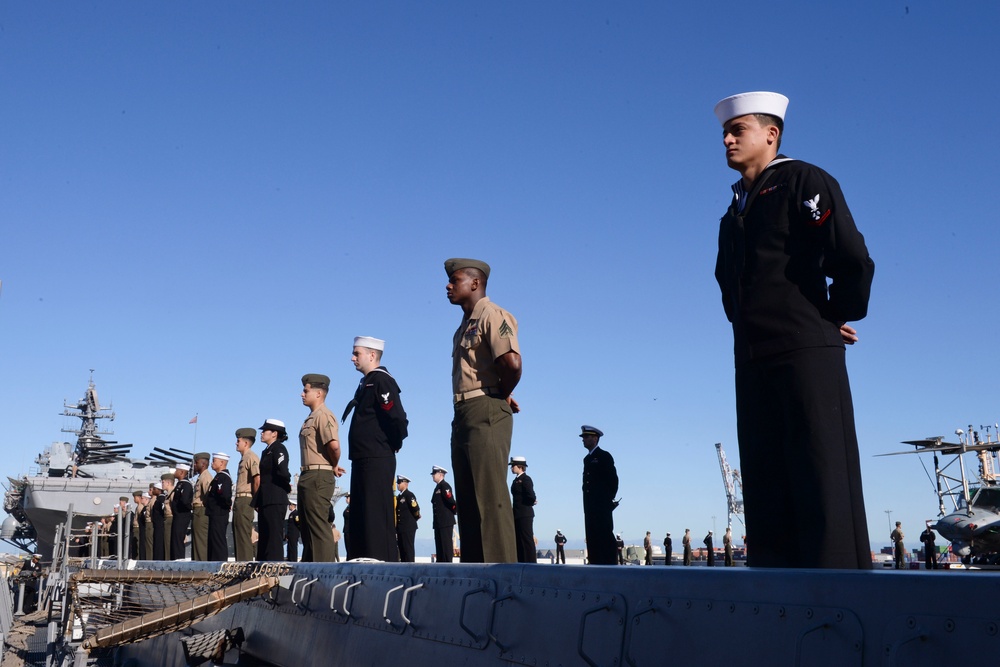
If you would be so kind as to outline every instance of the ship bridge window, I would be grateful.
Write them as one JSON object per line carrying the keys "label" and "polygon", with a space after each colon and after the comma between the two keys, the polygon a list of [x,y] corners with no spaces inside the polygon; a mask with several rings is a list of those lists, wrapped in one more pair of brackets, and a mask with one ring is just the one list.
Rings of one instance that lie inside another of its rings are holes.
{"label": "ship bridge window", "polygon": [[973,507],[991,507],[993,508],[1000,507],[1000,487],[996,488],[981,488],[972,501]]}

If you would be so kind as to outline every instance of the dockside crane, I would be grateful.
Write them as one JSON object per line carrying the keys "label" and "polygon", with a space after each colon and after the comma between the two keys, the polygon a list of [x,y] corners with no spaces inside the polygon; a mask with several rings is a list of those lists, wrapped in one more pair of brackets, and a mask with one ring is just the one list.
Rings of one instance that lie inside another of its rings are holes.
{"label": "dockside crane", "polygon": [[727,502],[727,526],[731,528],[733,516],[737,515],[741,523],[745,522],[738,516],[744,514],[743,491],[742,482],[739,470],[732,469],[728,464],[722,443],[716,443],[715,445],[726,492]]}

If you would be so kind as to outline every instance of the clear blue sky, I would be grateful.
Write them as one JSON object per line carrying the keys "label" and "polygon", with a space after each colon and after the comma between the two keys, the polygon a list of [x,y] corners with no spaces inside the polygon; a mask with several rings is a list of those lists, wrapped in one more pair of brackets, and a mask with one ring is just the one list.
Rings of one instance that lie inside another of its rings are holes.
{"label": "clear blue sky", "polygon": [[[155,446],[191,447],[198,413],[197,449],[233,449],[234,429],[279,417],[295,431],[306,413],[299,399],[301,374],[320,371],[333,377],[330,404],[339,415],[359,379],[349,360],[354,335],[386,338],[385,364],[399,381],[412,427],[397,464],[422,502],[430,502],[432,463],[450,467],[450,340],[462,313],[445,299],[444,258],[481,257],[494,267],[488,294],[518,317],[524,365],[512,454],[526,456],[539,494],[535,531],[546,546],[557,528],[582,543],[580,424],[602,427],[623,482],[616,526],[632,542],[644,535],[725,528],[725,498],[713,443],[721,441],[737,468],[731,339],[713,276],[718,222],[738,174],[726,167],[713,105],[728,94],[769,88],[790,96],[783,152],[821,165],[839,179],[877,266],[870,316],[857,325],[862,341],[849,352],[873,546],[888,543],[887,509],[915,536],[937,504],[917,457],[872,458],[907,440],[1000,420],[997,170],[992,132],[999,103],[995,34],[1000,8],[995,2],[852,1],[839,3],[332,2],[4,3],[0,8],[0,392],[4,474],[21,474],[64,425],[60,401],[82,396],[91,367],[103,402],[114,401],[116,438],[143,454]],[[425,519],[417,538],[432,537]]]}

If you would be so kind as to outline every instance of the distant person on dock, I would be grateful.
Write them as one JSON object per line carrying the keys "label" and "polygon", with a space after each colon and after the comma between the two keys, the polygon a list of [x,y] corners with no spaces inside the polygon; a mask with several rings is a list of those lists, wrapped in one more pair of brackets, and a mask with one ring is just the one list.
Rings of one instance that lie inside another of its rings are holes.
{"label": "distant person on dock", "polygon": [[449,471],[439,466],[433,466],[431,474],[436,486],[432,496],[432,524],[435,543],[436,563],[452,563],[454,556],[453,531],[456,522],[455,515],[457,508],[457,503],[449,483],[443,479]]}
{"label": "distant person on dock", "polygon": [[925,529],[920,536],[920,540],[924,546],[925,569],[929,570],[934,569],[938,569],[937,550],[935,543],[936,535],[932,527],[933,520],[927,520]]}
{"label": "distant person on dock", "polygon": [[255,557],[252,540],[252,535],[254,518],[253,497],[259,488],[260,464],[258,455],[251,449],[256,440],[257,430],[250,427],[236,429],[236,448],[241,457],[237,470],[233,511],[232,524],[236,561],[252,561]]}
{"label": "distant person on dock", "polygon": [[686,529],[682,539],[683,555],[682,565],[686,566],[690,566],[692,562],[692,547],[691,542],[690,529]]}
{"label": "distant person on dock", "polygon": [[589,564],[606,565],[615,565],[620,558],[616,556],[616,537],[614,531],[613,511],[619,505],[615,499],[619,486],[619,480],[613,456],[598,445],[603,433],[599,428],[583,424],[580,435],[584,446],[588,451],[584,459],[582,492],[585,521],[586,540]]}
{"label": "distant person on dock", "polygon": [[328,518],[331,500],[336,488],[336,478],[344,474],[345,470],[339,466],[341,451],[337,419],[325,404],[330,382],[327,375],[311,373],[303,376],[301,398],[303,404],[311,410],[299,433],[301,469],[297,490],[303,545],[303,562],[332,562],[334,555],[334,539]]}
{"label": "distant person on dock", "polygon": [[652,566],[652,548],[651,531],[646,531],[643,544],[645,553],[644,565]]}
{"label": "distant person on dock", "polygon": [[233,485],[231,476],[227,468],[229,457],[226,453],[220,452],[213,455],[212,468],[216,473],[205,501],[206,505],[206,515],[208,519],[208,533],[207,556],[208,561],[217,561],[224,562],[228,561],[229,553],[226,537],[232,503]]}
{"label": "distant person on dock", "polygon": [[512,508],[516,539],[517,563],[537,563],[537,557],[533,530],[534,506],[537,502],[532,479],[526,474],[527,464],[525,457],[512,457],[509,463],[511,471],[515,476],[511,484]]}
{"label": "distant person on dock", "polygon": [[890,539],[893,545],[894,559],[894,569],[905,569],[904,557],[905,559],[904,534],[899,520],[895,524],[895,528],[890,534]]}
{"label": "distant person on dock", "polygon": [[513,430],[513,416],[520,409],[511,395],[521,378],[522,364],[517,335],[519,325],[513,315],[490,300],[486,293],[491,270],[487,263],[474,259],[450,258],[444,264],[448,279],[446,294],[450,303],[460,306],[463,312],[462,320],[453,337],[452,385],[454,408],[451,437],[451,449],[457,502],[462,562],[516,563],[515,532],[510,498],[506,482],[506,471]]}
{"label": "distant person on dock", "polygon": [[567,542],[567,538],[558,528],[554,539],[556,546],[556,550],[555,563],[566,564],[565,550],[565,546]]}
{"label": "distant person on dock", "polygon": [[706,558],[708,567],[713,567],[715,563],[715,559],[713,537],[713,532],[709,531],[703,541],[707,551]]}
{"label": "distant person on dock", "polygon": [[726,567],[730,567],[734,566],[733,549],[733,543],[731,527],[727,527],[723,540],[724,548],[724,564]]}
{"label": "distant person on dock", "polygon": [[195,454],[194,459],[193,473],[194,497],[192,504],[192,561],[205,561],[207,557],[208,522],[205,509],[205,498],[209,490],[213,476],[209,469],[211,456],[208,452],[200,452]]}
{"label": "distant person on dock", "polygon": [[853,406],[845,359],[845,345],[857,342],[856,331],[846,323],[866,317],[875,267],[837,182],[820,168],[779,154],[788,97],[772,92],[749,92],[725,98],[715,106],[728,166],[740,173],[730,207],[720,221],[716,274],[725,312],[733,327],[737,420],[747,525],[756,543],[747,563],[755,567],[872,569]]}
{"label": "distant person on dock", "polygon": [[672,540],[670,532],[667,532],[663,542],[665,554],[665,565],[668,566],[672,565]]}
{"label": "distant person on dock", "polygon": [[625,550],[625,543],[621,535],[622,534],[615,534],[615,541],[617,560],[617,565],[626,565]]}

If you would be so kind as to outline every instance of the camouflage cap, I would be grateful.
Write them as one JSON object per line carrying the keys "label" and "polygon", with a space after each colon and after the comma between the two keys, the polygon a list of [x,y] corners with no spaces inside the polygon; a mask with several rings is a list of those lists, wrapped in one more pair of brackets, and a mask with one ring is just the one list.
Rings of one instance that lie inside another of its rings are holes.
{"label": "camouflage cap", "polygon": [[194,455],[193,460],[203,460],[207,461],[210,460],[211,456],[208,452],[199,452]]}
{"label": "camouflage cap", "polygon": [[330,384],[330,379],[327,375],[313,373],[302,376],[302,383],[304,387],[307,384],[314,388],[328,389]]}
{"label": "camouflage cap", "polygon": [[126,501],[126,503],[129,499],[128,496],[120,496],[119,499],[121,501]]}
{"label": "camouflage cap", "polygon": [[245,439],[251,442],[251,443],[255,442],[257,433],[256,429],[247,427],[236,429],[235,434],[237,438]]}
{"label": "camouflage cap", "polygon": [[145,492],[141,490],[134,490],[132,493],[133,497],[141,497]]}
{"label": "camouflage cap", "polygon": [[490,266],[485,262],[479,260],[464,258],[449,258],[444,264],[447,275],[449,278],[453,275],[455,271],[465,268],[474,268],[482,271],[486,278],[488,279],[490,275]]}

